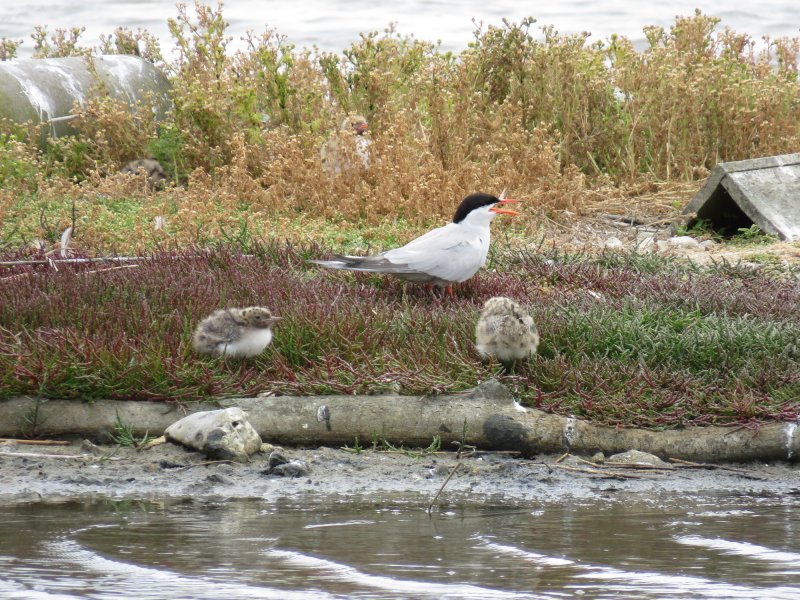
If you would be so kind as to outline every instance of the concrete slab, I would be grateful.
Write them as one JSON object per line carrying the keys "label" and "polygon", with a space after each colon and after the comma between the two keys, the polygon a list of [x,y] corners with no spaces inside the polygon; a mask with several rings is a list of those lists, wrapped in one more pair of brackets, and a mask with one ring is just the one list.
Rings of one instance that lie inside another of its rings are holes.
{"label": "concrete slab", "polygon": [[717,164],[704,185],[693,198],[684,210],[684,214],[696,213],[689,223],[690,228],[699,218],[709,221],[713,229],[725,235],[735,235],[739,228],[748,228],[754,223],[764,232],[786,241],[800,240],[800,153],[791,154]]}

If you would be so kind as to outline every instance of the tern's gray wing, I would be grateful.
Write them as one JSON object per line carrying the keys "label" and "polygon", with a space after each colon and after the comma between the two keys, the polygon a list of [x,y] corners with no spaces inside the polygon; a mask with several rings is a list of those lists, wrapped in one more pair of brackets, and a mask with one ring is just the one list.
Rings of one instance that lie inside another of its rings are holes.
{"label": "tern's gray wing", "polygon": [[462,282],[473,276],[485,262],[489,244],[488,232],[482,237],[473,230],[465,228],[455,223],[451,223],[443,227],[434,230],[400,248],[388,251],[384,255],[390,262],[406,266],[415,272],[425,273],[446,281]]}
{"label": "tern's gray wing", "polygon": [[203,336],[206,340],[222,343],[232,342],[240,337],[240,325],[229,311],[219,310],[214,313],[202,321],[198,328],[197,334]]}

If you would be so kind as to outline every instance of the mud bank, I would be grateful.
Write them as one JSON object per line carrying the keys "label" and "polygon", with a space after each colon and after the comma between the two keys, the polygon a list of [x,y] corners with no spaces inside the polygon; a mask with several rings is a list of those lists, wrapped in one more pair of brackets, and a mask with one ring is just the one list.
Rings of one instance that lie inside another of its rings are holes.
{"label": "mud bank", "polygon": [[[0,504],[100,497],[118,499],[190,498],[195,499],[255,498],[270,501],[324,497],[325,501],[399,501],[428,506],[458,460],[453,453],[418,456],[367,450],[355,454],[338,448],[284,449],[287,459],[307,461],[311,473],[298,479],[268,475],[268,453],[258,453],[246,464],[216,462],[209,465],[203,455],[168,443],[143,451],[77,441],[61,446],[31,446],[12,442],[0,444]],[[575,458],[560,462],[556,454],[524,459],[496,453],[477,453],[466,458],[447,483],[438,501],[442,505],[457,503],[525,503],[533,501],[558,502],[573,499],[614,498],[623,493],[683,493],[722,492],[752,494],[800,494],[800,468],[783,463],[768,464],[750,463],[707,470],[696,468],[615,470],[592,473],[593,468]]]}

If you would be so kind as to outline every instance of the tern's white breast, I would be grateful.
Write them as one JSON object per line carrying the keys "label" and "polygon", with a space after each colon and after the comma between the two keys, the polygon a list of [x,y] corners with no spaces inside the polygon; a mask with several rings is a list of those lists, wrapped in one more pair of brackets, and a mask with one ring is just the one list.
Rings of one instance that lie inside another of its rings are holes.
{"label": "tern's white breast", "polygon": [[220,351],[232,356],[244,356],[249,357],[254,356],[262,352],[271,342],[273,335],[271,329],[268,328],[264,329],[246,329],[238,340],[224,344],[220,344]]}

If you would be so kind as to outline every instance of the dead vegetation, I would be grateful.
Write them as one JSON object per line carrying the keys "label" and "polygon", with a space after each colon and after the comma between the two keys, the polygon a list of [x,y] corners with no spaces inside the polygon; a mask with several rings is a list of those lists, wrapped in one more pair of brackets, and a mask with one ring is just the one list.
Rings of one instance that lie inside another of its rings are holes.
{"label": "dead vegetation", "polygon": [[[458,55],[442,52],[433,44],[397,35],[391,28],[383,33],[370,33],[340,55],[295,48],[273,30],[249,37],[245,51],[230,52],[222,8],[197,4],[193,12],[181,5],[170,25],[177,58],[166,63],[156,41],[144,32],[114,31],[95,52],[133,52],[157,63],[171,78],[174,110],[165,121],[155,123],[149,105],[130,109],[101,94],[77,110],[76,135],[49,141],[41,148],[31,126],[3,123],[0,149],[0,244],[13,245],[54,237],[37,218],[42,211],[55,231],[62,231],[74,203],[80,219],[73,240],[86,251],[133,251],[247,235],[261,237],[296,220],[339,220],[345,227],[399,220],[418,227],[449,216],[458,200],[471,191],[508,189],[512,196],[529,201],[534,216],[557,217],[561,210],[581,215],[609,203],[627,205],[631,199],[659,199],[673,213],[691,194],[686,185],[705,175],[716,162],[793,151],[800,141],[800,88],[797,81],[798,38],[770,40],[759,46],[746,34],[720,30],[718,20],[701,14],[678,18],[670,31],[646,27],[650,47],[640,52],[621,36],[590,45],[584,35],[563,36],[546,26],[537,31],[532,20],[478,29],[470,46]],[[358,112],[369,119],[372,160],[368,169],[353,168],[332,177],[321,168],[318,150],[345,115]],[[142,181],[115,175],[126,161],[149,156],[161,161],[174,187],[150,194]],[[87,55],[92,49],[80,46],[80,30],[48,32],[36,31],[37,56]],[[14,55],[15,47],[6,44],[5,55]],[[153,232],[156,216],[165,225]]]}

